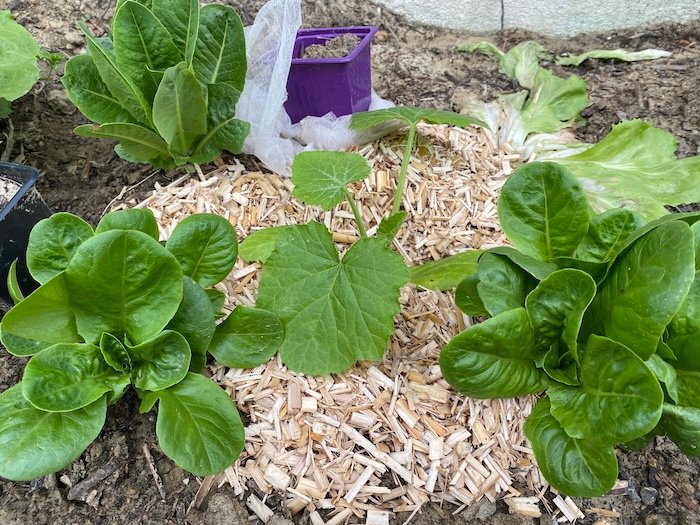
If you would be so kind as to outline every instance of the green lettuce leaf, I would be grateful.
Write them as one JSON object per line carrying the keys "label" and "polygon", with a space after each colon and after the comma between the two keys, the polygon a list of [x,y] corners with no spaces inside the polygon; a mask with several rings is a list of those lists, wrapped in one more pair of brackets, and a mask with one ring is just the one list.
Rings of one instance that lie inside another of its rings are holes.
{"label": "green lettuce leaf", "polygon": [[550,163],[530,163],[519,168],[504,184],[498,203],[498,215],[503,229],[515,248],[528,255],[544,261],[548,261],[557,256],[571,256],[588,231],[589,219],[589,207],[582,186],[567,170]]}
{"label": "green lettuce leaf", "polygon": [[534,335],[527,313],[523,307],[503,313],[465,330],[453,338],[440,352],[440,367],[444,377],[456,390],[468,396],[478,398],[505,398],[529,394],[541,391],[545,388],[543,373],[533,363],[537,355],[534,345]]}
{"label": "green lettuce leaf", "polygon": [[598,49],[589,51],[576,55],[561,56],[556,58],[556,65],[577,66],[589,59],[610,59],[619,60],[627,62],[659,59],[671,56],[672,52],[656,49],[648,49],[637,51],[629,51],[621,49]]}
{"label": "green lettuce leaf", "polygon": [[44,284],[64,270],[65,270],[79,246],[94,235],[94,231],[91,225],[74,215],[62,211],[38,222],[31,231],[27,247],[26,258],[28,268],[34,279],[41,284]]}
{"label": "green lettuce leaf", "polygon": [[441,290],[446,291],[456,288],[467,276],[476,274],[479,258],[483,252],[480,250],[470,250],[425,263],[409,266],[410,281],[417,286],[432,290]]}
{"label": "green lettuce leaf", "polygon": [[238,305],[223,323],[218,325],[211,343],[210,352],[218,362],[226,366],[237,368],[252,368],[264,363],[276,354],[284,338],[284,328],[277,316],[264,310]]}
{"label": "green lettuce leaf", "polygon": [[108,87],[103,81],[97,68],[91,56],[87,55],[79,55],[71,58],[66,64],[63,76],[61,80],[66,89],[66,93],[71,101],[80,111],[88,119],[99,124],[114,122],[131,122],[135,119],[122,105],[121,101],[113,96]]}
{"label": "green lettuce leaf", "polygon": [[172,155],[187,156],[192,153],[194,142],[207,133],[207,104],[204,93],[195,76],[187,67],[184,61],[166,69],[153,101],[153,120],[155,127],[166,142]]}
{"label": "green lettuce leaf", "polygon": [[0,100],[13,101],[27,93],[39,78],[39,69],[36,64],[37,58],[41,53],[41,49],[29,32],[15,21],[10,11],[0,10],[0,66]]}
{"label": "green lettuce leaf", "polygon": [[648,359],[656,350],[659,340],[686,297],[694,280],[694,260],[693,233],[684,221],[676,220],[664,223],[654,228],[633,243],[623,254],[616,258],[607,276],[600,286],[584,322],[584,331],[606,336],[625,345],[644,359]]}
{"label": "green lettuce leaf", "polygon": [[[132,230],[112,230],[100,234],[86,241],[79,247],[65,271],[66,287],[70,294],[70,303],[79,332],[86,342],[97,343],[104,332],[110,333],[121,339],[125,335],[132,344],[138,344],[148,340],[160,333],[176,312],[182,297],[182,271],[178,262],[172,254],[151,237],[141,232]],[[29,302],[31,296],[20,305]]]}
{"label": "green lettuce leaf", "polygon": [[160,399],[156,428],[159,444],[164,453],[182,468],[198,476],[205,476],[220,473],[234,462],[243,448],[244,440],[244,428],[237,410],[233,402],[226,392],[209,379],[199,374],[188,373],[184,380],[172,387],[154,392],[142,392],[141,412],[148,411],[156,401]]}
{"label": "green lettuce leaf", "polygon": [[174,43],[184,56],[186,64],[190,66],[193,58],[199,27],[200,6],[198,0],[155,0],[151,9],[156,18],[160,21],[170,34]]}
{"label": "green lettuce leaf", "polygon": [[95,229],[96,234],[112,230],[135,230],[143,232],[157,241],[159,240],[159,234],[158,225],[152,210],[147,209],[127,209],[114,211],[107,214],[100,220]]}
{"label": "green lettuce leaf", "polygon": [[175,45],[168,31],[153,13],[145,6],[132,0],[128,0],[116,10],[112,25],[112,34],[117,64],[119,69],[131,78],[138,86],[143,87],[143,77],[146,70],[161,71],[166,69],[182,60],[182,55]]}
{"label": "green lettuce leaf", "polygon": [[568,168],[579,180],[585,189],[592,207],[599,212],[618,207],[630,208],[638,212],[647,220],[652,220],[668,213],[664,206],[700,202],[700,156],[690,157],[678,160],[675,156],[676,141],[671,133],[655,128],[650,124],[638,119],[617,124],[609,134],[598,143],[580,154],[551,160]]}
{"label": "green lettuce leaf", "polygon": [[617,478],[618,468],[617,460],[613,446],[600,444],[592,440],[571,438],[550,412],[550,402],[548,398],[541,398],[524,425],[525,434],[531,443],[537,463],[545,478],[553,487],[567,495],[582,497],[594,497],[603,495],[612,488]]}
{"label": "green lettuce leaf", "polygon": [[245,42],[242,22],[234,9],[228,6],[212,4],[203,6],[200,10],[200,23],[192,63],[193,70],[197,78],[204,87],[210,84],[224,83],[230,85],[240,92],[243,90],[247,68]]}
{"label": "green lettuce leaf", "polygon": [[155,337],[136,346],[128,346],[128,351],[132,365],[131,380],[136,389],[147,391],[156,391],[168,388],[182,381],[188,372],[191,355],[189,346],[185,338],[177,332],[164,330]]}
{"label": "green lettuce leaf", "polygon": [[63,468],[75,460],[99,434],[105,422],[107,406],[105,395],[88,406],[69,412],[45,412],[34,407],[22,396],[22,384],[20,383],[0,393],[0,412],[3,416],[0,420],[0,476],[17,481],[26,481],[40,478]]}
{"label": "green lettuce leaf", "polygon": [[624,346],[610,339],[593,335],[589,339],[581,359],[581,387],[573,387],[553,383],[548,390],[552,414],[570,437],[598,443],[611,445],[631,441],[651,431],[660,420],[663,401],[663,393],[655,376],[638,356]]}
{"label": "green lettuce leaf", "polygon": [[99,347],[87,344],[56,344],[36,354],[28,363],[25,369],[22,382],[22,394],[37,409],[49,412],[70,412],[87,406],[98,400],[107,392],[123,390],[129,383],[129,375],[117,371],[105,362]]}
{"label": "green lettuce leaf", "polygon": [[190,277],[198,284],[203,287],[212,286],[225,278],[234,266],[238,253],[237,237],[234,229],[230,222],[223,217],[212,214],[196,214],[186,218],[179,223],[173,231],[165,246],[176,258],[182,267],[184,274]]}

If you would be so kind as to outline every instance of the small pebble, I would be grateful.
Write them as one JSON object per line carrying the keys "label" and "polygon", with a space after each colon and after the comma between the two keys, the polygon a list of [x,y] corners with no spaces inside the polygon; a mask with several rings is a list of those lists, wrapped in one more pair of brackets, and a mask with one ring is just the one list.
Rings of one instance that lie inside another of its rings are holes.
{"label": "small pebble", "polygon": [[648,506],[654,505],[656,502],[658,494],[658,490],[654,488],[650,487],[643,487],[639,493],[642,503]]}
{"label": "small pebble", "polygon": [[480,507],[476,515],[476,519],[481,521],[485,521],[492,517],[497,511],[497,507],[496,503],[486,500]]}

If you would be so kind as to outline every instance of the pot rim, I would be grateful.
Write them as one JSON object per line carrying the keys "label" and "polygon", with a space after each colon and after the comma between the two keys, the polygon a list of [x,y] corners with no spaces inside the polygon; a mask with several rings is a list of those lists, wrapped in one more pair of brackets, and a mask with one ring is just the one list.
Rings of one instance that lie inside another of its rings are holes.
{"label": "pot rim", "polygon": [[38,178],[38,171],[31,166],[4,162],[0,162],[0,177],[14,182],[20,185],[20,188],[0,211],[0,221],[2,221],[23,198],[34,185]]}

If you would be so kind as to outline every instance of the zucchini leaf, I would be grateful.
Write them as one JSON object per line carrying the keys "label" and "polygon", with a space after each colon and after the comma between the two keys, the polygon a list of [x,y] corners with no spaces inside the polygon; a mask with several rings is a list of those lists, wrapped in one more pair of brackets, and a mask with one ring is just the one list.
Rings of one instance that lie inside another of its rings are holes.
{"label": "zucchini leaf", "polygon": [[401,257],[385,247],[384,242],[378,239],[362,239],[353,245],[341,261],[329,231],[321,224],[312,222],[305,225],[288,227],[276,240],[274,250],[265,263],[258,291],[257,306],[278,316],[284,325],[285,337],[280,349],[282,360],[293,370],[316,375],[345,370],[359,360],[378,360],[383,356],[389,337],[393,331],[393,317],[399,310],[399,289],[408,281],[408,274]]}

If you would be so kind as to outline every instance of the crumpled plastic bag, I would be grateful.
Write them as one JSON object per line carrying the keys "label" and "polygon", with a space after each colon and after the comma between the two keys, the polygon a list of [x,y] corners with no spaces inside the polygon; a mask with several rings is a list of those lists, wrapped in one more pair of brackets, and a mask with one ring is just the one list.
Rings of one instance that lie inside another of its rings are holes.
{"label": "crumpled plastic bag", "polygon": [[[243,148],[244,153],[255,155],[272,171],[285,176],[291,176],[291,165],[294,158],[299,152],[307,150],[344,150],[355,144],[365,143],[377,137],[381,133],[357,132],[349,129],[351,115],[337,117],[331,113],[320,117],[307,117],[293,125],[284,108],[284,103],[287,97],[286,86],[297,31],[301,25],[301,0],[270,0],[260,10],[252,26],[245,27],[247,55],[247,72],[245,86],[237,105],[236,117],[250,123],[251,129]],[[394,104],[377,96],[373,90],[370,110],[392,107]]]}

